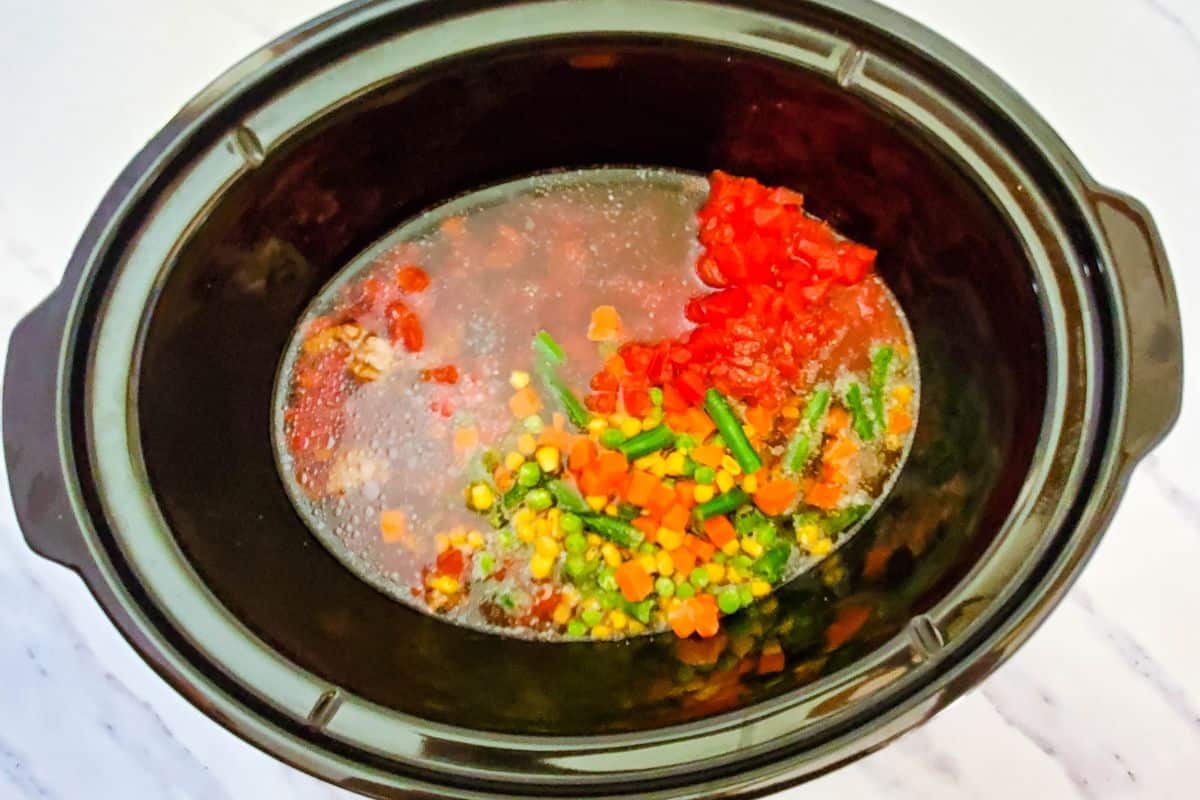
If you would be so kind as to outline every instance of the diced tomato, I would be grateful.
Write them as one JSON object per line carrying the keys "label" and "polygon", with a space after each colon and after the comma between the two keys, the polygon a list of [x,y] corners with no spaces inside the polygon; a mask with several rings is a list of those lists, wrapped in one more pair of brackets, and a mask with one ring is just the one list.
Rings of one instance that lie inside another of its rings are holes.
{"label": "diced tomato", "polygon": [[461,575],[465,566],[465,560],[462,551],[457,548],[451,547],[438,555],[436,561],[436,570],[439,574],[453,578],[458,579]]}
{"label": "diced tomato", "polygon": [[459,373],[457,369],[454,365],[445,365],[434,368],[423,369],[420,374],[421,381],[426,382],[435,382],[445,384],[456,384],[459,379]]}
{"label": "diced tomato", "polygon": [[396,282],[401,291],[405,293],[418,293],[423,291],[430,285],[430,278],[424,270],[411,264],[398,269],[396,276]]}

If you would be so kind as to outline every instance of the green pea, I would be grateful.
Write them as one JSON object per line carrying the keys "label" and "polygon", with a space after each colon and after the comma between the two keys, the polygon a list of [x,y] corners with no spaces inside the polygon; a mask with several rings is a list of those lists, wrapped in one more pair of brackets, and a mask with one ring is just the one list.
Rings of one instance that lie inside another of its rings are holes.
{"label": "green pea", "polygon": [[683,582],[676,587],[676,596],[685,600],[695,596],[695,588],[688,582]]}
{"label": "green pea", "polygon": [[585,557],[580,553],[572,553],[568,555],[565,564],[565,568],[569,576],[574,579],[578,579],[587,573],[589,569],[588,563]]}
{"label": "green pea", "polygon": [[512,529],[508,528],[504,528],[499,531],[498,536],[498,540],[501,546],[506,549],[511,549],[515,544],[516,538]]}
{"label": "green pea", "polygon": [[698,442],[691,434],[680,434],[675,441],[675,445],[676,449],[685,450],[689,450],[697,446]]}
{"label": "green pea", "polygon": [[754,599],[752,591],[749,584],[741,584],[737,589],[739,602],[741,606],[748,606],[752,604]]}
{"label": "green pea", "polygon": [[597,609],[591,608],[582,612],[581,617],[582,622],[589,627],[593,627],[601,622],[603,618],[603,613]]}
{"label": "green pea", "polygon": [[661,388],[655,387],[651,387],[648,392],[650,399],[654,406],[661,407],[663,400],[663,392]]}
{"label": "green pea", "polygon": [[582,519],[575,514],[570,512],[565,512],[560,519],[560,526],[564,534],[568,536],[580,533],[583,528]]}
{"label": "green pea", "polygon": [[652,555],[656,553],[658,549],[655,544],[648,542],[642,542],[638,547],[638,552],[645,555]]}
{"label": "green pea", "polygon": [[543,488],[537,488],[531,490],[526,496],[526,504],[532,509],[536,511],[542,511],[550,508],[554,504],[554,499],[551,493],[547,490]]}
{"label": "green pea", "polygon": [[581,532],[574,532],[569,534],[565,537],[564,542],[567,552],[571,554],[582,554],[586,551],[588,546],[586,538]]}
{"label": "green pea", "polygon": [[710,444],[716,447],[720,447],[722,448],[726,447],[726,442],[722,435],[718,433],[713,436],[709,441]]}
{"label": "green pea", "polygon": [[730,587],[725,589],[718,594],[718,606],[721,611],[726,614],[732,614],[740,609],[741,603],[738,588]]}
{"label": "green pea", "polygon": [[573,619],[568,624],[567,629],[567,633],[569,636],[577,638],[585,636],[587,633],[587,625],[582,621],[578,619]]}
{"label": "green pea", "polygon": [[670,597],[674,595],[676,591],[675,583],[668,577],[659,577],[655,582],[655,590],[658,595],[664,597]]}
{"label": "green pea", "polygon": [[494,558],[491,553],[484,552],[480,555],[478,563],[480,572],[484,576],[490,575],[494,567]]}
{"label": "green pea", "polygon": [[608,591],[601,598],[601,606],[606,610],[611,610],[618,606],[619,598],[614,592]]}
{"label": "green pea", "polygon": [[705,465],[701,465],[696,467],[693,475],[694,479],[698,484],[705,485],[710,485],[715,481],[716,471],[710,467]]}
{"label": "green pea", "polygon": [[718,550],[713,555],[711,559],[713,563],[721,564],[725,564],[727,559],[724,553]]}
{"label": "green pea", "polygon": [[536,415],[531,415],[523,420],[522,424],[527,431],[534,434],[540,433],[544,428],[544,422],[540,416]]}
{"label": "green pea", "polygon": [[517,481],[521,486],[528,487],[535,487],[542,479],[542,472],[538,464],[532,461],[526,461],[518,468],[517,477]]}
{"label": "green pea", "polygon": [[683,477],[693,477],[697,468],[697,463],[689,457],[686,457],[684,462]]}
{"label": "green pea", "polygon": [[614,571],[610,568],[606,568],[599,577],[598,582],[601,588],[609,592],[614,592],[619,588],[615,578]]}
{"label": "green pea", "polygon": [[652,612],[656,603],[652,600],[645,600],[633,606],[633,616],[640,622],[644,624],[649,624]]}
{"label": "green pea", "polygon": [[705,567],[700,566],[693,569],[689,576],[689,580],[692,585],[697,588],[703,588],[708,585],[709,579],[708,573]]}
{"label": "green pea", "polygon": [[754,562],[748,555],[740,554],[733,558],[733,566],[742,571],[750,569]]}
{"label": "green pea", "polygon": [[777,531],[773,525],[760,527],[755,534],[756,540],[765,547],[770,547],[777,541]]}
{"label": "green pea", "polygon": [[605,429],[600,436],[600,444],[609,449],[616,449],[624,442],[626,438],[619,429],[610,427]]}

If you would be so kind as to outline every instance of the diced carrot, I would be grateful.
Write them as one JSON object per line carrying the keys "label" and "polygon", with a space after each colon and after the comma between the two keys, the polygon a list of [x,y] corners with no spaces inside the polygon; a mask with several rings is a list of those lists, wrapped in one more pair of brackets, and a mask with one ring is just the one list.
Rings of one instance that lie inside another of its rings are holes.
{"label": "diced carrot", "polygon": [[756,672],[760,675],[776,673],[783,670],[786,663],[786,659],[782,649],[777,647],[772,649],[763,651],[758,662]]}
{"label": "diced carrot", "polygon": [[604,365],[604,371],[609,373],[619,379],[623,377],[627,372],[627,368],[624,360],[620,355],[614,354],[605,360]]}
{"label": "diced carrot", "polygon": [[556,411],[552,415],[552,427],[557,430],[562,431],[566,429],[566,418],[564,414]]}
{"label": "diced carrot", "polygon": [[703,410],[692,407],[687,413],[689,422],[687,428],[688,432],[695,436],[698,440],[703,441],[716,430],[716,425]]}
{"label": "diced carrot", "polygon": [[615,307],[608,305],[601,305],[592,310],[587,337],[590,341],[611,341],[616,339],[621,335],[622,323],[620,316]]}
{"label": "diced carrot", "polygon": [[631,504],[641,507],[647,506],[654,492],[660,485],[660,480],[655,476],[647,472],[635,469],[632,473],[625,499]]}
{"label": "diced carrot", "polygon": [[912,428],[912,419],[909,413],[905,410],[901,408],[896,408],[891,411],[888,416],[887,433],[897,435],[905,433]]}
{"label": "diced carrot", "polygon": [[725,452],[722,448],[712,445],[701,445],[692,449],[690,454],[693,460],[700,464],[715,469],[720,467]]}
{"label": "diced carrot", "polygon": [[670,552],[674,564],[675,572],[687,575],[696,565],[696,555],[690,550],[681,546]]}
{"label": "diced carrot", "polygon": [[681,480],[676,483],[675,488],[677,503],[685,508],[690,510],[696,503],[695,498],[695,483]]}
{"label": "diced carrot", "polygon": [[682,602],[668,613],[668,621],[672,629],[678,637],[683,638],[691,636],[696,631],[696,622],[694,608],[689,602]]}
{"label": "diced carrot", "polygon": [[407,520],[404,512],[399,509],[389,509],[382,512],[380,516],[380,528],[382,540],[386,543],[391,544],[400,542],[406,537],[407,529]]}
{"label": "diced carrot", "polygon": [[762,406],[757,406],[748,407],[745,413],[746,420],[756,431],[759,436],[764,436],[770,432],[774,423],[774,413]]}
{"label": "diced carrot", "polygon": [[730,521],[726,516],[714,516],[704,521],[704,530],[710,541],[717,547],[721,547],[737,538],[736,530]]}
{"label": "diced carrot", "polygon": [[673,489],[664,485],[660,482],[644,506],[660,517],[668,511],[675,503],[675,493]]}
{"label": "diced carrot", "polygon": [[[689,404],[680,392],[674,386],[667,384],[662,388],[663,394],[663,409],[669,414],[677,414],[685,411],[689,408]],[[682,430],[682,428],[672,428],[675,430]]]}
{"label": "diced carrot", "polygon": [[691,639],[682,639],[676,643],[676,656],[680,662],[692,666],[705,666],[715,664],[723,652],[728,642],[728,637],[722,634],[710,638],[701,640]]}
{"label": "diced carrot", "polygon": [[527,386],[512,395],[507,403],[510,411],[515,417],[523,419],[537,413],[541,408],[541,402],[535,390]]}
{"label": "diced carrot", "polygon": [[846,436],[841,436],[831,440],[824,450],[823,456],[824,460],[839,463],[844,463],[854,456],[858,451],[858,447],[850,437]]}
{"label": "diced carrot", "polygon": [[500,463],[493,472],[493,478],[498,489],[502,492],[506,491],[511,487],[513,479],[511,470]]}
{"label": "diced carrot", "polygon": [[835,406],[829,409],[826,419],[826,432],[835,436],[845,430],[850,425],[850,416],[848,412],[839,406]]}
{"label": "diced carrot", "polygon": [[714,545],[706,541],[690,535],[689,534],[687,546],[696,554],[699,561],[705,563],[711,561],[716,549]]}
{"label": "diced carrot", "polygon": [[653,580],[638,561],[629,561],[620,565],[614,572],[615,579],[625,599],[631,602],[639,602],[649,595],[653,589]]}
{"label": "diced carrot", "polygon": [[453,437],[453,448],[456,455],[461,456],[465,455],[472,451],[477,445],[479,441],[479,436],[478,429],[473,426],[469,426],[456,429]]}
{"label": "diced carrot", "polygon": [[816,507],[826,510],[831,510],[836,507],[842,495],[842,488],[834,483],[820,482],[814,482],[808,489],[805,495],[805,502]]}
{"label": "diced carrot", "polygon": [[688,509],[680,505],[676,504],[670,507],[662,516],[662,525],[673,530],[684,531],[687,527],[690,517]]}
{"label": "diced carrot", "polygon": [[686,413],[673,413],[668,411],[665,416],[664,421],[671,430],[678,432],[689,432],[690,418]]}
{"label": "diced carrot", "polygon": [[579,487],[582,493],[587,496],[607,496],[609,483],[596,469],[596,463],[595,461],[582,471],[578,478]]}
{"label": "diced carrot", "polygon": [[641,516],[633,519],[630,523],[645,535],[648,540],[657,538],[657,530],[660,526],[659,522],[652,516]]}
{"label": "diced carrot", "polygon": [[849,641],[863,626],[869,618],[871,612],[866,607],[854,605],[847,605],[839,609],[838,615],[825,631],[825,649],[827,653],[839,648]]}
{"label": "diced carrot", "polygon": [[599,454],[595,462],[595,466],[598,472],[603,476],[609,477],[626,473],[629,468],[629,463],[626,457],[621,453],[617,451],[605,451]]}
{"label": "diced carrot", "polygon": [[698,594],[687,601],[695,606],[694,615],[696,632],[702,637],[707,638],[715,636],[720,631],[719,620],[719,612],[715,596],[710,594]]}
{"label": "diced carrot", "polygon": [[570,448],[573,438],[571,434],[564,430],[552,427],[545,427],[539,435],[538,440],[539,444],[553,447],[561,451],[566,451]]}
{"label": "diced carrot", "polygon": [[766,514],[770,516],[777,516],[786,512],[792,504],[798,492],[798,486],[792,481],[784,479],[769,481],[754,493],[755,504]]}
{"label": "diced carrot", "polygon": [[597,455],[597,447],[589,438],[580,436],[575,440],[569,452],[568,461],[568,468],[577,474],[594,461]]}

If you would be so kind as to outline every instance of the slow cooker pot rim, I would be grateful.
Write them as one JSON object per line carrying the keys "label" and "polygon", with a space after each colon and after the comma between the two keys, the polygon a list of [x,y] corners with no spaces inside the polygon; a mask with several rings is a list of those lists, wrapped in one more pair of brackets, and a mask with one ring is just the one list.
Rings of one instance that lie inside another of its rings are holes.
{"label": "slow cooker pot rim", "polygon": [[[71,296],[71,284],[82,279],[88,283],[96,278],[95,273],[85,273],[86,268],[99,265],[101,253],[112,253],[111,245],[120,240],[121,224],[137,217],[154,198],[155,192],[141,193],[151,182],[160,188],[167,180],[164,171],[168,163],[168,152],[173,146],[178,147],[185,132],[199,126],[201,117],[213,113],[219,99],[236,84],[252,83],[252,75],[276,72],[270,68],[270,61],[260,64],[257,56],[253,56],[207,90],[158,136],[122,175],[116,186],[110,191],[76,251],[62,289],[56,294],[57,302],[51,310],[58,315],[64,315],[66,302],[81,299],[87,292],[82,290]],[[102,601],[108,611],[117,618],[122,613],[111,605],[121,588],[110,585],[102,590],[97,584],[104,582],[96,563],[85,563],[93,558],[97,562],[110,556],[124,580],[128,580],[126,588],[137,586],[133,574],[120,566],[119,546],[108,539],[106,552],[98,548],[86,553],[60,551],[57,555],[64,561],[74,561],[76,566],[82,568],[93,590],[104,595]],[[315,21],[295,35],[281,40],[274,47],[286,42],[296,57],[307,39],[322,31],[331,31],[344,25],[348,27],[358,11],[369,16],[372,11],[383,13],[392,4],[378,3],[341,9]],[[156,627],[165,621],[128,620],[118,619],[119,624],[134,641],[176,685],[184,684],[185,691],[190,680],[171,670],[184,664],[170,665],[154,656],[167,657],[162,648],[153,644],[142,625],[147,624]],[[1076,185],[1071,192],[1077,199],[1085,193],[1099,190],[1087,179],[1073,159],[1052,135],[1047,144],[1058,150],[1058,158],[1067,171],[1067,175],[1059,174],[1058,179],[1066,178]],[[891,13],[862,4],[856,4],[865,15],[868,11],[880,23],[893,23],[911,35],[915,32],[910,23],[896,21]],[[68,431],[61,431],[60,444],[61,452],[70,474],[74,474]],[[71,355],[71,346],[79,329],[75,328],[64,341],[59,356],[68,360]],[[66,403],[69,388],[66,380],[61,380],[54,389],[60,403]],[[148,599],[143,597],[131,603],[144,613],[151,610],[141,604]],[[133,599],[127,596],[119,600],[126,613],[132,613],[129,603]],[[1043,124],[1034,117],[1022,121],[1035,129]],[[958,59],[964,70],[979,68],[968,60]],[[74,307],[71,316],[73,324],[79,324],[79,307]],[[1109,459],[1106,482],[1112,480],[1113,464]],[[1123,350],[1118,341],[1112,350],[1119,354]],[[1102,251],[1105,243],[1097,237],[1096,246]],[[1080,210],[1085,214],[1089,213],[1086,204],[1080,204]],[[990,79],[986,74],[981,82],[986,85]],[[275,60],[285,60],[285,55],[276,55]],[[1029,111],[1022,106],[1018,109],[1030,116]],[[477,4],[455,4],[460,8]],[[1119,307],[1119,297],[1113,297],[1114,302]],[[115,241],[104,241],[115,234]],[[82,511],[82,505],[76,505],[77,511]],[[10,358],[10,379],[13,364]],[[1081,534],[1080,541],[1089,538]],[[187,648],[182,641],[177,646]],[[222,689],[229,693],[229,686]],[[1070,566],[1077,564],[1076,558]]]}

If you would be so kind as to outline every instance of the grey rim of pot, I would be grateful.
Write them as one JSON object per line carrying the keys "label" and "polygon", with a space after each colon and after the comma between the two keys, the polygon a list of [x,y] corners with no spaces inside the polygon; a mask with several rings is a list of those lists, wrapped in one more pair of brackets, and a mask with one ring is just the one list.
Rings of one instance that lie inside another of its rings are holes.
{"label": "grey rim of pot", "polygon": [[[637,797],[761,793],[827,770],[870,751],[926,718],[988,673],[1029,636],[1077,575],[1112,513],[1130,468],[1168,429],[1178,412],[1181,387],[1180,327],[1175,297],[1160,243],[1143,208],[1094,182],[1045,123],[1001,81],[955,47],[906,19],[863,0],[729,6],[662,0],[539,3],[536,16],[516,4],[375,2],[350,5],[322,16],[244,60],[197,97],[134,159],[105,198],[75,251],[62,286],[18,326],[11,344],[5,384],[6,453],[18,517],[33,550],[79,571],[110,616],[159,673],[209,714],[245,738],[302,769],[363,792],[392,794],[416,789],[470,798],[511,794],[636,793]],[[502,43],[608,31],[706,42],[751,52],[823,74],[946,146],[972,172],[1019,233],[1040,282],[1050,364],[1048,401],[1037,459],[1000,536],[959,588],[845,675],[841,672],[770,703],[680,726],[627,735],[552,739],[491,734],[434,724],[372,705],[297,668],[250,633],[206,590],[178,549],[154,501],[141,459],[134,401],[143,319],[174,252],[232,180],[303,127],[379,82],[447,55]],[[1019,161],[941,88],[888,59],[895,47],[922,54],[928,69],[986,99],[1020,130],[1031,150]],[[1082,253],[1025,167],[1035,160],[1084,219],[1091,252]],[[390,32],[369,45],[314,66],[323,51],[387,17]],[[855,32],[853,40],[822,30],[832,22]],[[833,712],[819,713],[823,700],[850,697]],[[1112,325],[1104,326],[1095,309],[1106,306]],[[89,482],[76,457],[85,448]]]}

